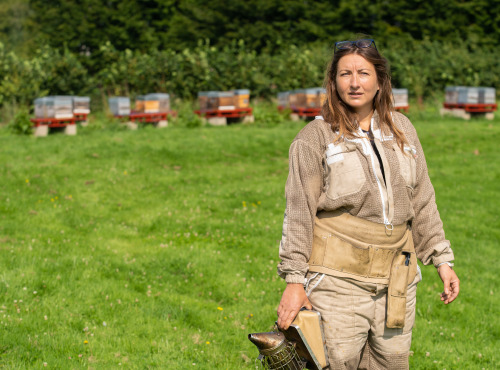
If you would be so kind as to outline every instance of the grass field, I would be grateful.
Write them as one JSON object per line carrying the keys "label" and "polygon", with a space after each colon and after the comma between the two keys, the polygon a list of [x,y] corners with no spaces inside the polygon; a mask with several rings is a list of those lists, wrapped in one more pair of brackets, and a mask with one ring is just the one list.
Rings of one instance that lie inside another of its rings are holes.
{"label": "grass field", "polygon": [[[290,122],[269,126],[263,125],[256,124],[198,128],[172,127],[159,130],[147,126],[132,132],[102,122],[82,129],[75,138],[57,134],[44,138],[12,136],[0,129],[0,265],[0,366],[7,368],[115,368],[228,369],[255,368],[256,348],[247,340],[247,333],[271,330],[284,283],[275,275],[283,212],[288,146],[302,125]],[[500,229],[499,211],[500,155],[500,121],[444,119],[430,113],[412,115],[426,154],[446,234],[456,253],[456,270],[462,282],[459,299],[448,307],[440,302],[441,283],[433,267],[423,267],[423,281],[419,284],[416,322],[410,362],[413,369],[494,369],[500,366],[499,346],[500,334],[498,272]]]}

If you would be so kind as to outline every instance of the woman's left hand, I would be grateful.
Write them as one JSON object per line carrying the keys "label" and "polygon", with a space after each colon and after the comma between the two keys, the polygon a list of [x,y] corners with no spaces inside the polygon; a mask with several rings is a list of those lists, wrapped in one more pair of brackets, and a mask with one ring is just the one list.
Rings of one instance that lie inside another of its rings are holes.
{"label": "woman's left hand", "polygon": [[444,291],[441,295],[441,300],[445,303],[443,304],[448,304],[455,300],[459,293],[459,280],[454,270],[447,264],[442,264],[444,265],[439,266],[437,270],[440,277],[443,282],[444,286]]}

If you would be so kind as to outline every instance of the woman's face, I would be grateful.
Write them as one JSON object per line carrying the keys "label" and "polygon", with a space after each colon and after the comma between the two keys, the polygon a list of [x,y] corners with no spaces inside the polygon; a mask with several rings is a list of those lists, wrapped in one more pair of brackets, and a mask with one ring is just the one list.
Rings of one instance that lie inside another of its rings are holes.
{"label": "woman's face", "polygon": [[341,99],[358,113],[369,112],[373,106],[373,100],[379,88],[377,77],[374,65],[361,56],[356,54],[350,54],[341,58],[338,63],[336,79],[336,89]]}

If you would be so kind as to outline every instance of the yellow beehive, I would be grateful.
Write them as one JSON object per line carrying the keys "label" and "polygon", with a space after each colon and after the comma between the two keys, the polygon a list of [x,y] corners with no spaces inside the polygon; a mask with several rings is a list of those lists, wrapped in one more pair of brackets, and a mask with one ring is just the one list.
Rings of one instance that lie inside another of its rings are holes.
{"label": "yellow beehive", "polygon": [[135,102],[135,111],[139,112],[144,113],[145,106],[144,101],[144,96],[137,96]]}
{"label": "yellow beehive", "polygon": [[250,91],[247,89],[241,89],[237,90],[234,90],[234,104],[236,108],[248,108],[249,106]]}
{"label": "yellow beehive", "polygon": [[155,113],[159,112],[159,107],[160,105],[158,100],[145,100],[144,103],[144,112],[147,113]]}

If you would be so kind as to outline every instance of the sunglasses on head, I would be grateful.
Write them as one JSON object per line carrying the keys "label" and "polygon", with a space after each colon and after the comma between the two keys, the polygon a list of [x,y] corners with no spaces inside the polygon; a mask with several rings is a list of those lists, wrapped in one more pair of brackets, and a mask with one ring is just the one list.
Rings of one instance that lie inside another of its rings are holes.
{"label": "sunglasses on head", "polygon": [[360,40],[350,41],[340,41],[335,43],[335,45],[334,52],[338,50],[342,50],[349,49],[353,47],[362,48],[368,48],[373,46],[373,48],[377,49],[376,46],[375,41],[372,39],[358,39]]}

